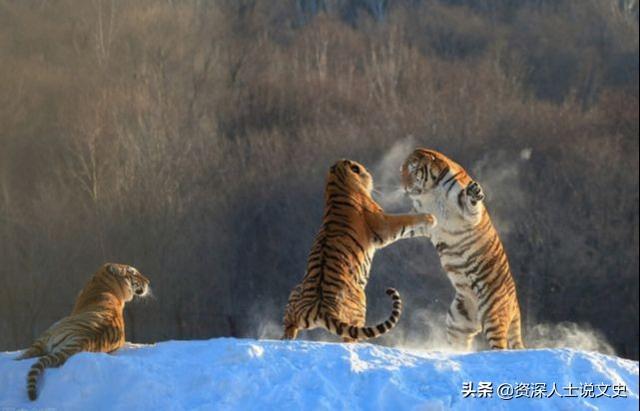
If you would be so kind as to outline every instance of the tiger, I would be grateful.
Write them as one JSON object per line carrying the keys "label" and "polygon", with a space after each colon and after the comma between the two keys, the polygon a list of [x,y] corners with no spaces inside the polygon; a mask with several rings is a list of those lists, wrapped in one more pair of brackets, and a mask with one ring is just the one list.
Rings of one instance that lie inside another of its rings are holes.
{"label": "tiger", "polygon": [[524,348],[521,332],[521,315],[514,281],[506,253],[485,206],[485,194],[479,183],[471,178],[461,166],[441,153],[430,149],[418,148],[408,156],[401,167],[402,186],[410,198],[416,212],[427,212],[435,214],[439,222],[438,226],[430,232],[430,240],[435,246],[442,266],[455,289],[455,296],[446,316],[447,338],[451,346],[470,351],[474,337],[482,331],[491,349]]}
{"label": "tiger", "polygon": [[125,344],[125,327],[123,313],[124,305],[136,296],[143,297],[149,293],[149,280],[133,267],[124,264],[106,263],[96,272],[78,295],[71,314],[55,323],[48,329],[27,349],[15,360],[21,360],[36,357],[40,357],[31,367],[27,377],[27,391],[29,399],[34,402],[37,398],[37,382],[45,368],[61,366],[73,355],[82,351],[97,352],[114,352]]}
{"label": "tiger", "polygon": [[400,239],[426,235],[437,222],[431,214],[389,215],[372,199],[373,181],[372,176],[363,165],[355,161],[344,159],[332,164],[326,177],[324,214],[322,224],[309,253],[306,272],[302,282],[291,291],[283,320],[284,330],[283,340],[295,339],[299,330],[321,327],[341,338],[345,342],[353,342],[377,337],[391,330],[397,323],[401,315],[402,303],[397,289],[389,288],[386,292],[392,299],[392,312],[388,319],[372,327],[365,327],[366,305],[365,287],[368,281],[371,264],[376,250],[387,246]]}

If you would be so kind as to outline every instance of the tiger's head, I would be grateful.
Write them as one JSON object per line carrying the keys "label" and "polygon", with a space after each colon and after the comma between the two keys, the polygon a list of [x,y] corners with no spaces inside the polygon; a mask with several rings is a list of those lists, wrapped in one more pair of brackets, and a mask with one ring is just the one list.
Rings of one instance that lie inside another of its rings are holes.
{"label": "tiger's head", "polygon": [[450,171],[456,173],[463,170],[462,167],[441,153],[434,150],[426,149],[416,149],[404,162],[401,168],[401,174],[402,184],[407,194],[411,196],[416,196],[426,194],[438,185],[445,175]]}
{"label": "tiger's head", "polygon": [[343,159],[338,161],[330,167],[329,175],[328,178],[330,182],[333,178],[347,185],[348,188],[357,191],[363,191],[368,195],[370,195],[373,189],[373,178],[366,168],[361,164],[355,161],[346,159]]}
{"label": "tiger's head", "polygon": [[[94,311],[97,309],[108,308],[111,301],[116,300],[119,306],[123,308],[125,303],[130,301],[136,296],[143,297],[150,294],[150,281],[135,268],[124,264],[108,263],[101,266],[98,270],[91,278],[77,296],[72,313],[73,314],[85,311]],[[105,298],[106,294],[112,297]]]}
{"label": "tiger's head", "polygon": [[128,301],[132,300],[134,296],[143,297],[147,295],[150,289],[149,287],[150,281],[135,268],[129,265],[113,263],[108,263],[103,266],[98,275],[107,275],[111,281],[116,281],[124,292],[124,300]]}

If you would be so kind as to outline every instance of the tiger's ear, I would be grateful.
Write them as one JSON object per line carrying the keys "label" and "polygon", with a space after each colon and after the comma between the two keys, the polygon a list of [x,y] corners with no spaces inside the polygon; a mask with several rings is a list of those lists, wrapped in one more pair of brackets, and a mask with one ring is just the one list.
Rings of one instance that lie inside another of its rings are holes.
{"label": "tiger's ear", "polygon": [[432,163],[436,166],[440,173],[444,172],[449,170],[449,164],[445,161],[437,157],[432,160]]}
{"label": "tiger's ear", "polygon": [[115,275],[120,275],[121,273],[118,267],[117,267],[113,264],[107,264],[107,270],[110,274]]}

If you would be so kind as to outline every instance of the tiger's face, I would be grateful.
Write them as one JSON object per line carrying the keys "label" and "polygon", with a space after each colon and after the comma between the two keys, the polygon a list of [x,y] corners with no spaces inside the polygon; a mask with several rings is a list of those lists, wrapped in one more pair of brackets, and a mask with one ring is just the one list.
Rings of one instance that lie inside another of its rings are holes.
{"label": "tiger's face", "polygon": [[329,178],[333,175],[345,182],[354,189],[364,190],[369,195],[373,189],[373,178],[366,168],[361,164],[355,161],[346,159],[343,159],[336,162],[330,169]]}
{"label": "tiger's face", "polygon": [[124,285],[124,288],[127,292],[126,301],[130,301],[134,296],[143,297],[149,293],[149,287],[150,281],[135,268],[129,265],[113,263],[109,263],[105,265],[105,270],[119,282]]}
{"label": "tiger's face", "polygon": [[407,194],[411,196],[416,196],[428,193],[432,189],[437,186],[438,183],[451,167],[448,159],[441,154],[431,150],[421,149],[417,149],[406,159],[402,166],[401,171],[402,184]]}

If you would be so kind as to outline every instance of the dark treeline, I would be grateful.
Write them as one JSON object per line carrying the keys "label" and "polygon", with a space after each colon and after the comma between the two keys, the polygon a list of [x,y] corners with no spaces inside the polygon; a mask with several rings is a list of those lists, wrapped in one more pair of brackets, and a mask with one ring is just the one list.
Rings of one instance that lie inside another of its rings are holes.
{"label": "dark treeline", "polygon": [[[544,332],[536,324],[554,324],[544,337],[556,341],[573,326],[603,334],[619,355],[638,359],[638,2],[613,0],[425,1],[158,1],[0,0],[0,350],[22,348],[54,321],[70,311],[75,294],[104,260],[134,264],[151,279],[156,299],[131,306],[127,314],[128,339],[137,342],[222,336],[279,337],[279,324],[290,289],[304,274],[307,254],[321,219],[323,183],[328,166],[338,158],[351,157],[370,166],[383,191],[390,193],[403,156],[414,144],[436,148],[459,161],[486,187],[490,209],[508,252],[519,289],[527,342]],[[411,239],[377,253],[368,290],[371,323],[390,310],[383,288],[394,285],[402,293],[406,310],[397,330],[379,342],[428,341],[439,332],[453,293],[430,244]],[[310,333],[307,338],[329,338],[326,333]]]}

